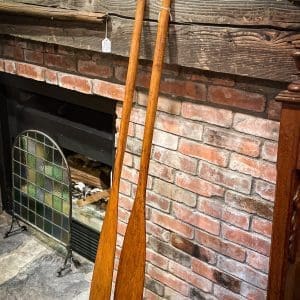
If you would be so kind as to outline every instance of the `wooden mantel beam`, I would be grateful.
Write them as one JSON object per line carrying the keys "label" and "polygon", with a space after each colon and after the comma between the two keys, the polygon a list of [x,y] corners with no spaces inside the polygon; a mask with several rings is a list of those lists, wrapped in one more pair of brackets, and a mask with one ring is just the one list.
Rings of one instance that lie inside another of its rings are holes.
{"label": "wooden mantel beam", "polygon": [[77,22],[102,23],[105,18],[106,13],[81,11],[69,9],[49,7],[45,6],[34,5],[18,3],[10,2],[0,2],[0,14],[6,14],[18,16],[27,16],[40,18],[44,18],[50,20],[76,21]]}

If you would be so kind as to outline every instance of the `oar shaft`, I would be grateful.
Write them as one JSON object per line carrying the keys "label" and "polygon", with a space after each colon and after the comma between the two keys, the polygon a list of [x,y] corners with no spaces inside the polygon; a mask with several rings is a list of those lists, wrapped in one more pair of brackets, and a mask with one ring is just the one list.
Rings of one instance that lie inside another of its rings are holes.
{"label": "oar shaft", "polygon": [[129,124],[135,88],[136,78],[137,74],[141,35],[142,31],[145,7],[145,0],[138,0],[136,8],[135,19],[130,52],[125,91],[120,127],[119,136],[114,166],[113,179],[110,198],[101,232],[94,269],[91,287],[90,300],[109,300],[110,298],[113,275],[116,241],[117,236],[118,202],[120,180],[126,145]]}
{"label": "oar shaft", "polygon": [[146,117],[143,141],[138,184],[134,204],[128,224],[124,239],[123,248],[121,254],[115,290],[115,299],[120,300],[135,299],[142,299],[143,293],[145,273],[146,247],[145,216],[145,204],[147,180],[154,127],[162,71],[168,28],[170,11],[169,11],[171,0],[163,0],[158,27],[157,37],[154,54],[148,101]]}

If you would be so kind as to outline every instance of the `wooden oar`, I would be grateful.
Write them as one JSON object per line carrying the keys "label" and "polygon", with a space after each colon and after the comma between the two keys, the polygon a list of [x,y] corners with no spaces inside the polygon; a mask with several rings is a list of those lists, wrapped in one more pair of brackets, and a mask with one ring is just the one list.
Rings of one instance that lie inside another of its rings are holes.
{"label": "wooden oar", "polygon": [[115,290],[115,300],[131,300],[142,299],[143,295],[146,249],[145,214],[145,206],[146,190],[149,164],[156,112],[164,57],[169,20],[171,0],[163,0],[158,26],[156,44],[154,54],[147,109],[142,150],[139,177],[135,200],[125,235],[119,265]]}
{"label": "wooden oar", "polygon": [[137,0],[136,12],[131,45],[127,75],[125,93],[118,142],[115,160],[112,186],[111,193],[103,225],[101,232],[94,269],[90,294],[90,300],[106,300],[110,299],[112,282],[117,232],[118,207],[119,187],[128,131],[136,80],[141,36],[143,24],[145,5],[146,0]]}

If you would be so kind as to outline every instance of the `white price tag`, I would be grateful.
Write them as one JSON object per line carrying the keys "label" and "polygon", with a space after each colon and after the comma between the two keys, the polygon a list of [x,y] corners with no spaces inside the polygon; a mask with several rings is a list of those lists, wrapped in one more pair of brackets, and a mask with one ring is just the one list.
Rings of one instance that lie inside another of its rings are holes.
{"label": "white price tag", "polygon": [[103,39],[102,42],[102,52],[105,53],[111,53],[111,43],[110,39],[108,39],[107,37]]}

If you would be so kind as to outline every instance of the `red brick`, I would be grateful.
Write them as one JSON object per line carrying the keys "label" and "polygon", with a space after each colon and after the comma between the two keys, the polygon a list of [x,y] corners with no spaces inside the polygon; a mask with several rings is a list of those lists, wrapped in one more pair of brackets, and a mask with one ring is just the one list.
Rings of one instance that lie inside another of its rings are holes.
{"label": "red brick", "polygon": [[179,137],[175,135],[159,130],[155,129],[154,131],[153,140],[153,144],[166,148],[172,150],[177,150],[178,146]]}
{"label": "red brick", "polygon": [[172,151],[167,149],[155,146],[153,152],[153,158],[159,162],[184,172],[195,174],[197,166],[197,160],[193,158],[183,155],[176,151]]}
{"label": "red brick", "polygon": [[175,177],[175,170],[169,167],[152,160],[150,162],[149,170],[149,174],[154,177],[157,177],[161,179],[169,182],[173,182]]}
{"label": "red brick", "polygon": [[193,229],[192,227],[166,214],[165,214],[152,210],[151,217],[151,221],[167,229],[177,233],[183,236],[188,238],[192,238],[194,234]]}
{"label": "red brick", "polygon": [[5,72],[12,74],[16,74],[16,63],[13,61],[8,60],[4,60],[4,68]]}
{"label": "red brick", "polygon": [[147,221],[146,224],[146,232],[159,239],[163,241],[168,242],[170,241],[170,237],[171,235],[169,231],[149,221]]}
{"label": "red brick", "polygon": [[210,81],[212,84],[217,85],[225,86],[229,86],[231,87],[235,85],[235,81],[233,79],[227,78],[211,78]]}
{"label": "red brick", "polygon": [[203,212],[203,213],[216,218],[221,218],[223,209],[224,203],[216,199],[208,199],[203,197],[199,197],[198,200],[198,205],[197,207],[199,211]]}
{"label": "red brick", "polygon": [[246,247],[253,250],[265,255],[269,255],[270,249],[270,240],[262,237],[262,236],[252,233],[244,231],[235,227],[229,226],[223,223],[222,228],[223,237],[233,242]]}
{"label": "red brick", "polygon": [[168,212],[170,211],[170,200],[169,200],[165,198],[160,195],[156,194],[151,191],[147,191],[146,197],[147,205],[158,209],[163,211]]}
{"label": "red brick", "polygon": [[24,49],[23,49],[17,45],[16,45],[14,49],[14,57],[16,60],[23,61],[24,59]]}
{"label": "red brick", "polygon": [[206,99],[206,93],[207,93],[205,84],[193,82],[191,81],[182,80],[178,80],[173,78],[164,78],[161,83],[161,88],[160,88],[162,93],[167,93],[177,97],[182,97],[195,100],[201,101],[205,101]]}
{"label": "red brick", "polygon": [[[166,96],[160,95],[158,99],[158,105],[157,110],[160,111],[168,113],[174,115],[179,115],[181,111],[181,102],[179,101]],[[140,105],[145,106],[147,105],[148,96],[149,95],[145,93],[140,91],[138,92],[137,93],[137,101]]]}
{"label": "red brick", "polygon": [[224,240],[223,239],[219,237],[213,236],[205,232],[196,230],[195,233],[195,240],[197,241],[203,245],[216,251],[224,255],[225,255],[242,262],[245,260],[246,253],[245,249],[228,241]]}
{"label": "red brick", "polygon": [[219,259],[218,264],[218,268],[234,276],[254,285],[259,288],[266,289],[268,281],[268,278],[266,274],[261,273],[258,271],[246,265],[230,259],[220,256]]}
{"label": "red brick", "polygon": [[39,81],[44,81],[45,77],[44,76],[45,71],[43,67],[22,63],[18,63],[16,64],[17,68],[17,74],[20,76],[32,79]]}
{"label": "red brick", "polygon": [[158,113],[156,117],[155,127],[164,131],[175,134],[181,136],[188,136],[190,139],[201,140],[202,136],[203,129],[203,125],[200,124],[195,122],[192,122],[182,118],[168,115],[163,113]]}
{"label": "red brick", "polygon": [[274,120],[279,121],[280,119],[281,109],[282,107],[282,103],[274,100],[272,100],[268,102],[268,109],[267,107],[268,118]]}
{"label": "red brick", "polygon": [[272,219],[273,213],[273,205],[270,203],[266,201],[262,201],[261,199],[251,196],[247,196],[236,193],[231,191],[227,191],[225,195],[225,203],[231,206],[241,210],[261,216],[268,219]]}
{"label": "red brick", "polygon": [[249,194],[251,189],[251,184],[252,182],[251,177],[238,174],[227,169],[217,167],[207,163],[201,162],[199,169],[199,176],[204,179],[219,185],[235,190],[245,193]]}
{"label": "red brick", "polygon": [[251,229],[256,232],[259,233],[268,237],[271,237],[272,231],[272,222],[268,220],[263,219],[258,217],[254,217],[252,221],[252,224]]}
{"label": "red brick", "polygon": [[38,51],[43,52],[44,48],[44,44],[40,42],[31,40],[26,40],[26,49]]}
{"label": "red brick", "polygon": [[174,216],[182,221],[192,225],[198,228],[206,231],[212,234],[218,235],[220,232],[220,221],[201,213],[177,203],[173,203],[172,211]]}
{"label": "red brick", "polygon": [[15,47],[10,45],[4,44],[3,46],[2,55],[7,58],[14,58],[14,51]]}
{"label": "red brick", "polygon": [[43,52],[34,51],[25,49],[24,52],[24,57],[25,61],[39,64],[43,65],[44,59]]}
{"label": "red brick", "polygon": [[272,163],[270,163],[263,161],[254,159],[234,153],[233,153],[231,157],[230,165],[230,169],[238,171],[242,173],[250,175],[254,177],[263,179],[272,183],[275,183],[277,174],[276,169],[276,165]]}
{"label": "red brick", "polygon": [[133,203],[133,199],[131,197],[127,197],[121,194],[120,196],[119,194],[119,206],[129,211],[132,209]]}
{"label": "red brick", "polygon": [[233,128],[238,131],[257,136],[277,141],[279,136],[279,123],[277,122],[256,117],[238,113],[234,115]]}
{"label": "red brick", "polygon": [[120,207],[118,207],[118,220],[119,220],[125,223],[128,223],[130,215],[130,213],[126,210]]}
{"label": "red brick", "polygon": [[182,173],[177,173],[175,181],[177,186],[178,186],[191,191],[200,195],[207,197],[219,196],[220,197],[224,196],[224,192],[225,192],[224,188],[214,184],[201,179],[199,177],[195,177]]}
{"label": "red brick", "polygon": [[265,273],[268,273],[269,267],[269,258],[256,252],[251,251],[247,251],[247,257],[246,262],[252,267],[261,271]]}
{"label": "red brick", "polygon": [[132,184],[129,182],[121,179],[120,182],[120,186],[119,190],[121,194],[122,193],[127,196],[130,196],[131,194],[131,190]]}
{"label": "red brick", "polygon": [[243,281],[241,288],[241,295],[242,295],[248,299],[251,300],[266,300],[267,298],[266,291],[264,291],[244,282]]}
{"label": "red brick", "polygon": [[[135,127],[133,123],[131,122],[129,122],[128,127],[128,135],[130,136],[134,136],[135,134]],[[117,119],[116,122],[116,132],[119,133],[120,129],[120,125],[121,119]]]}
{"label": "red brick", "polygon": [[159,300],[160,298],[160,297],[151,291],[145,288],[144,290],[143,297],[144,300]]}
{"label": "red brick", "polygon": [[[176,292],[172,289],[167,286],[165,286],[164,291],[164,297],[165,299],[176,300],[178,299],[183,300],[190,300],[190,297],[185,297],[182,295]],[[161,298],[159,299],[161,300]]]}
{"label": "red brick", "polygon": [[265,108],[266,99],[263,95],[256,93],[249,92],[242,90],[232,88],[228,87],[216,86],[210,86],[208,90],[208,100],[215,103],[236,107],[247,110],[258,112],[263,112]]}
{"label": "red brick", "polygon": [[4,60],[2,59],[0,59],[0,71],[4,71]]}
{"label": "red brick", "polygon": [[262,158],[266,160],[268,160],[272,162],[276,162],[277,160],[277,158],[278,144],[273,142],[266,141],[263,146],[262,151]]}
{"label": "red brick", "polygon": [[93,76],[93,77],[108,78],[112,77],[113,73],[112,67],[108,65],[99,63],[98,61],[86,60],[79,60],[78,63],[78,72],[83,74]]}
{"label": "red brick", "polygon": [[57,54],[45,53],[44,57],[44,61],[46,66],[54,67],[58,69],[60,69],[64,71],[76,71],[76,57],[74,56]]}
{"label": "red brick", "polygon": [[45,82],[51,84],[58,85],[58,77],[57,72],[49,69],[45,69]]}
{"label": "red brick", "polygon": [[190,119],[209,123],[224,127],[230,127],[232,123],[233,117],[233,115],[231,111],[222,109],[219,109],[207,106],[192,103],[188,102],[184,102],[182,105],[182,116],[188,119]]}
{"label": "red brick", "polygon": [[184,296],[188,296],[189,294],[189,287],[188,283],[187,283],[182,280],[181,280],[168,272],[166,272],[151,265],[148,265],[147,272],[151,277],[168,286],[180,293]]}
{"label": "red brick", "polygon": [[229,207],[225,207],[223,211],[222,218],[222,220],[230,224],[243,229],[246,230],[250,229],[249,228],[250,221],[250,217],[249,215],[244,213],[237,210],[235,210]]}
{"label": "red brick", "polygon": [[124,156],[124,160],[123,161],[124,165],[129,166],[127,167],[132,167],[133,165],[133,155],[129,153],[126,152]]}
{"label": "red brick", "polygon": [[214,295],[218,298],[216,299],[229,300],[241,300],[241,299],[240,295],[235,294],[227,289],[224,288],[217,285],[215,285],[214,288]]}
{"label": "red brick", "polygon": [[168,183],[164,181],[155,178],[153,186],[153,191],[161,195],[171,199],[189,206],[194,207],[196,206],[196,196],[195,194],[184,189],[180,188],[173,184]]}
{"label": "red brick", "polygon": [[144,125],[145,122],[146,112],[145,108],[133,107],[132,110],[130,118],[131,122],[142,125]]}
{"label": "red brick", "polygon": [[255,180],[255,186],[254,184],[255,192],[256,193],[263,198],[270,201],[274,201],[275,197],[275,193],[276,189],[275,190],[275,185],[261,180]]}
{"label": "red brick", "polygon": [[212,282],[201,276],[192,273],[189,268],[184,267],[181,265],[170,260],[169,265],[169,271],[170,273],[175,275],[181,279],[190,283],[194,286],[201,290],[205,292],[211,292],[212,288]]}
{"label": "red brick", "polygon": [[124,97],[125,87],[122,85],[117,84],[103,81],[95,79],[93,79],[93,93],[97,95],[109,98],[115,100],[123,101]]}
{"label": "red brick", "polygon": [[68,74],[62,73],[58,73],[59,86],[72,90],[78,91],[78,92],[87,94],[91,94],[92,90],[92,85],[91,80],[84,77]]}
{"label": "red brick", "polygon": [[152,264],[162,269],[167,270],[169,261],[166,257],[159,254],[148,248],[146,250],[146,260]]}
{"label": "red brick", "polygon": [[185,139],[181,139],[179,146],[179,152],[183,153],[183,154],[204,160],[223,167],[227,166],[229,159],[229,152],[225,150],[218,149],[214,147],[199,143],[190,141]]}
{"label": "red brick", "polygon": [[123,165],[121,176],[124,179],[129,181],[130,182],[137,184],[139,175],[138,171],[135,169],[124,166]]}
{"label": "red brick", "polygon": [[205,128],[203,139],[206,143],[219,147],[234,151],[243,154],[250,156],[255,157],[259,156],[260,152],[260,147],[261,141],[256,138],[234,133],[230,131],[224,131],[217,128]]}
{"label": "red brick", "polygon": [[127,225],[128,224],[120,221],[119,221],[117,225],[117,233],[123,236],[124,236],[126,231]]}

